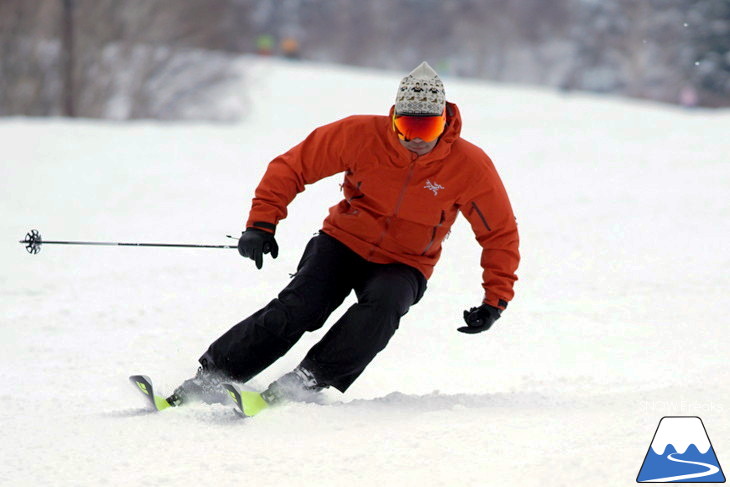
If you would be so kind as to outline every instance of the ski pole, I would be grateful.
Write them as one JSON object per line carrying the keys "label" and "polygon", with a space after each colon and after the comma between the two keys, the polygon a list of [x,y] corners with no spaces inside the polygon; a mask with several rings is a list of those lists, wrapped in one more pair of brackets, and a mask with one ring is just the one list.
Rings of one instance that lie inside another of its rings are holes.
{"label": "ski pole", "polygon": [[32,254],[40,253],[41,245],[46,244],[75,245],[115,246],[155,247],[173,247],[196,248],[209,248],[232,249],[236,249],[238,245],[217,245],[195,244],[148,243],[109,242],[64,241],[43,241],[38,230],[32,230],[26,234],[25,240],[18,241],[22,244],[26,244],[26,250]]}

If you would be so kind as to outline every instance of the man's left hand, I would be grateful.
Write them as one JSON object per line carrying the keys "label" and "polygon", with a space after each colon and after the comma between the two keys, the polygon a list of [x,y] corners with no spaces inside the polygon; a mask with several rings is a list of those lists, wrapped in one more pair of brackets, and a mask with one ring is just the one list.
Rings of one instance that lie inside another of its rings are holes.
{"label": "man's left hand", "polygon": [[458,328],[458,331],[463,333],[472,334],[479,333],[488,330],[501,315],[501,309],[485,304],[478,307],[474,307],[469,310],[465,310],[463,316],[464,320],[468,326]]}

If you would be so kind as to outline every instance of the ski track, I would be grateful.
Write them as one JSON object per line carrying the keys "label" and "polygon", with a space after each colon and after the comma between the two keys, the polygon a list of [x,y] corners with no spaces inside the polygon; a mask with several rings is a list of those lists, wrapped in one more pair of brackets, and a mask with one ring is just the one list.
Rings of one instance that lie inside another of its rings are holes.
{"label": "ski track", "polygon": [[[424,299],[404,317],[397,335],[346,394],[326,390],[322,404],[288,404],[242,421],[228,405],[198,405],[151,414],[126,377],[148,374],[163,397],[196,371],[196,360],[214,338],[266,303],[285,285],[311,235],[319,228],[329,206],[340,200],[340,175],[312,185],[290,205],[288,218],[276,229],[281,254],[259,271],[231,250],[92,248],[48,245],[32,257],[17,242],[33,227],[47,239],[224,243],[241,230],[255,186],[270,159],[303,139],[316,126],[355,113],[387,113],[402,73],[247,58],[241,59],[242,82],[231,88],[246,92],[251,103],[242,122],[233,125],[10,118],[0,120],[1,159],[0,327],[0,486],[193,485],[337,486],[382,484],[404,486],[612,486],[633,485],[659,419],[667,415],[700,415],[719,458],[730,453],[730,375],[727,364],[730,335],[728,300],[730,223],[729,112],[680,109],[649,103],[445,78],[447,95],[462,108],[465,138],[484,148],[498,166],[518,218],[523,256],[514,302],[489,332],[470,337],[456,332],[463,311],[481,300],[479,248],[463,218],[456,222]],[[259,389],[294,367],[330,324],[305,337],[292,351],[247,386]],[[352,296],[329,322],[343,314]]]}

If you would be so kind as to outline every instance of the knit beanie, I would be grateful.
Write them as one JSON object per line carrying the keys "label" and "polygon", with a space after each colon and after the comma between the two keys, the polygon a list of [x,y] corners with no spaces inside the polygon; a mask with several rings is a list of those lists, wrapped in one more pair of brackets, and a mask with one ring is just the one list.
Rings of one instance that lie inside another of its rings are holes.
{"label": "knit beanie", "polygon": [[425,60],[407,76],[401,80],[396,98],[395,111],[396,115],[419,115],[428,116],[441,115],[445,107],[445,90],[442,82],[437,73]]}

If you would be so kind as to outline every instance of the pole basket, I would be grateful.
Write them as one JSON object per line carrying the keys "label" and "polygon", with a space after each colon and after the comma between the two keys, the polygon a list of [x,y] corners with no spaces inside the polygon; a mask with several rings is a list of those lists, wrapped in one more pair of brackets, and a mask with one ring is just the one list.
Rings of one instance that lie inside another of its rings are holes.
{"label": "pole basket", "polygon": [[25,240],[19,243],[24,243],[27,245],[25,247],[28,252],[32,254],[38,254],[41,249],[42,239],[40,234],[38,230],[33,229],[26,234]]}

